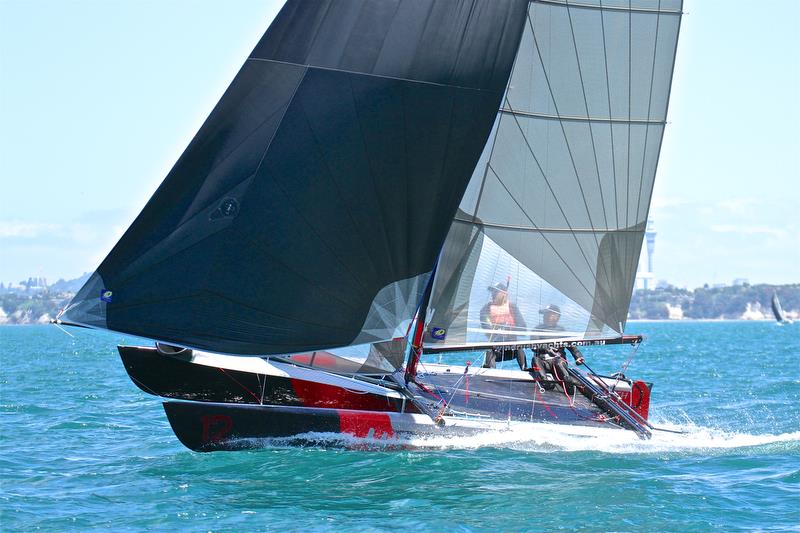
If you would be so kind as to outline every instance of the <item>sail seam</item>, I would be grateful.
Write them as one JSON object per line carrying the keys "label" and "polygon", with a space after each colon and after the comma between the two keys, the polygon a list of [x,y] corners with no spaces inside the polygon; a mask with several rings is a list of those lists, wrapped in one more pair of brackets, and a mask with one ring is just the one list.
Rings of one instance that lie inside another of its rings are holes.
{"label": "sail seam", "polygon": [[[567,217],[554,191],[525,134],[520,123],[516,116],[512,114],[519,129],[524,141],[536,164],[543,178],[555,201],[556,205],[567,223],[567,226],[572,229]],[[531,222],[536,227],[535,223],[506,186],[490,163],[489,167],[512,199],[516,203],[520,210]],[[597,284],[596,274],[592,271],[592,266],[575,234],[573,234],[574,239],[579,250],[595,280]],[[559,254],[559,256],[580,283],[587,291],[591,298],[591,293],[580,280],[580,279]],[[553,245],[548,240],[548,244],[558,253]]]}
{"label": "sail seam", "polygon": [[435,82],[424,80],[418,80],[401,77],[365,72],[307,64],[263,58],[249,57],[246,61],[255,61],[276,63],[302,67],[308,69],[314,69],[338,72],[378,78],[395,80],[418,84],[452,88],[494,94],[498,94],[497,90]]}
{"label": "sail seam", "polygon": [[[572,267],[559,252],[556,246],[555,247],[543,233],[542,236],[555,253],[570,272],[591,298],[592,294],[572,268]],[[528,215],[519,203],[494,169],[490,163],[489,168],[496,177],[501,185],[515,204],[520,208],[520,210],[536,228],[536,225],[532,218]],[[578,246],[591,272],[591,265],[586,257],[583,253],[583,251],[579,244]],[[533,160],[536,160],[535,155]],[[577,238],[575,238],[577,244]]]}
{"label": "sail seam", "polygon": [[599,5],[576,2],[571,2],[568,0],[529,0],[530,3],[564,7],[569,3],[570,6],[584,9],[588,9],[604,11],[613,11],[630,12],[652,14],[679,15],[684,13],[680,10],[661,9],[660,7],[656,9],[640,7],[631,7],[602,5],[602,0]]}
{"label": "sail seam", "polygon": [[481,226],[503,229],[510,229],[526,231],[548,232],[579,233],[639,233],[640,230],[628,228],[621,229],[613,228],[553,228],[525,226],[521,225],[503,224],[498,223],[482,222],[477,223],[466,219],[456,217],[453,221]]}
{"label": "sail seam", "polygon": [[569,122],[596,123],[629,124],[660,125],[665,125],[667,121],[661,120],[635,119],[596,117],[589,116],[585,117],[569,115],[556,115],[544,113],[509,109],[505,108],[500,108],[500,112],[504,114],[510,114],[512,113],[517,115],[548,120],[559,120]]}

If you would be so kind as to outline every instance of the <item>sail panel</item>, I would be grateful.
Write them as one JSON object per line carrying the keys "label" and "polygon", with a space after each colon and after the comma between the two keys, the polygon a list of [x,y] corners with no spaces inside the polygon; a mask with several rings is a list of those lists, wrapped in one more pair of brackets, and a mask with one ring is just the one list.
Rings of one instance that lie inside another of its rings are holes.
{"label": "sail panel", "polygon": [[402,365],[407,351],[407,338],[398,338],[393,340],[363,345],[354,345],[342,348],[296,354],[285,357],[287,361],[330,372],[345,374],[371,374],[375,375],[390,374]]}
{"label": "sail panel", "polygon": [[196,136],[148,204],[63,315],[65,321],[101,327],[211,351],[248,355],[292,353],[389,339],[404,334],[423,294],[449,225],[493,124],[525,20],[526,1],[457,0],[452,2],[343,0],[288,1]]}
{"label": "sail panel", "polygon": [[[619,335],[624,329],[645,227],[664,127],[680,19],[680,2],[621,3],[532,1],[515,64],[498,118],[453,223],[445,248],[454,252],[443,256],[440,268],[450,276],[435,279],[430,324],[441,334],[425,338],[428,345],[491,344],[499,339],[525,341],[568,333],[576,338]],[[560,309],[560,321],[553,331],[536,330],[550,305]],[[491,308],[504,318],[487,332],[487,322],[480,311]],[[499,287],[506,287],[506,304],[494,299]],[[507,304],[511,303],[516,311],[509,318]]]}

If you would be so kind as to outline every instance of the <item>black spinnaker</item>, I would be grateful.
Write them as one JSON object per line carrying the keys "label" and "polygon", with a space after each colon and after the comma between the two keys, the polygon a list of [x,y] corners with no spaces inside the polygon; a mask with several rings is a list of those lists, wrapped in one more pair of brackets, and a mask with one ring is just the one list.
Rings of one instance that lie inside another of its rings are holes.
{"label": "black spinnaker", "polygon": [[527,0],[288,0],[212,112],[148,204],[59,318],[64,322],[103,328],[210,351],[243,355],[281,354],[384,341],[403,336],[417,309],[453,217],[489,134],[506,85],[526,18]]}

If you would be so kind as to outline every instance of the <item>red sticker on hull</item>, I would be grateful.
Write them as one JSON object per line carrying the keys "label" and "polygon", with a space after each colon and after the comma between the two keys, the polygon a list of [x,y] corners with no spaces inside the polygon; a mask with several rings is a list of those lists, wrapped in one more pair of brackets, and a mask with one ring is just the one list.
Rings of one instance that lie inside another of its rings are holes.
{"label": "red sticker on hull", "polygon": [[397,402],[377,394],[359,391],[352,391],[341,387],[310,381],[295,379],[291,379],[292,386],[298,398],[305,407],[312,407],[338,409],[347,409],[373,411],[384,411],[395,412],[399,411]]}
{"label": "red sticker on hull", "polygon": [[338,410],[340,421],[340,431],[357,437],[379,439],[393,437],[394,433],[389,414],[372,413]]}

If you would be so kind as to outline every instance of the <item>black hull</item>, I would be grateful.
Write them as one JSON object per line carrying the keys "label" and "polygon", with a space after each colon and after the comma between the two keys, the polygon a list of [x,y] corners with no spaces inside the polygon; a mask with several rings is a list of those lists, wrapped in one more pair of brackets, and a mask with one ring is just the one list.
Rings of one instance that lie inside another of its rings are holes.
{"label": "black hull", "polygon": [[[263,372],[214,366],[201,356],[160,354],[155,348],[120,347],[120,353],[129,376],[143,391],[172,400],[164,404],[170,422],[180,441],[191,449],[200,451],[240,449],[257,445],[266,438],[290,438],[309,433],[390,436],[472,432],[508,423],[546,423],[583,427],[632,429],[638,433],[641,428],[618,416],[600,399],[565,390],[559,383],[545,383],[543,388],[524,373],[517,372],[519,379],[502,375],[442,371],[418,375],[422,387],[412,386],[414,402],[394,390],[284,363],[249,360],[254,368],[263,367]],[[428,414],[440,414],[446,429],[436,427],[430,417],[419,409],[420,404]],[[221,357],[223,363],[241,359]]]}
{"label": "black hull", "polygon": [[[413,445],[411,439],[430,437],[445,437],[468,436],[490,431],[502,431],[527,422],[450,416],[444,416],[444,424],[435,424],[427,415],[363,411],[199,402],[166,401],[164,408],[172,428],[181,443],[191,450],[201,452],[255,449],[274,444],[298,446],[312,445],[339,446],[350,448],[377,447],[382,448],[406,448]],[[559,427],[569,427],[577,435],[594,435],[596,431],[618,431],[607,424],[589,424],[575,418],[571,424],[564,425],[566,421],[560,421]]]}

